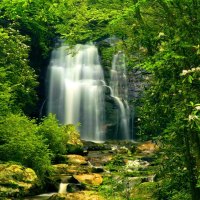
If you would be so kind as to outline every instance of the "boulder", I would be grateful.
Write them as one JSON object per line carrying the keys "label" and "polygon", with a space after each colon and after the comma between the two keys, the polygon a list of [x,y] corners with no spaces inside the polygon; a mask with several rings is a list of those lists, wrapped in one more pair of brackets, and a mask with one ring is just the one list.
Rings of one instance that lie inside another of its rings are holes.
{"label": "boulder", "polygon": [[15,164],[0,164],[0,196],[3,197],[21,197],[27,195],[33,194],[33,192],[34,188],[38,185],[39,181],[37,176],[35,172],[32,169],[23,167],[23,166]]}
{"label": "boulder", "polygon": [[70,164],[72,165],[64,164],[55,164],[57,165],[53,165],[54,171],[53,176],[60,176],[64,174],[67,175],[78,174],[83,173],[87,173],[89,169],[88,168],[86,165],[80,165]]}
{"label": "boulder", "polygon": [[54,170],[54,174],[67,174],[69,167],[69,165],[67,164],[55,164],[57,165],[53,165]]}
{"label": "boulder", "polygon": [[112,160],[113,156],[113,154],[111,153],[106,153],[94,151],[90,151],[88,155],[88,160],[90,164],[91,162],[91,165],[96,166],[103,166],[107,164]]}
{"label": "boulder", "polygon": [[147,141],[147,142],[141,144],[137,146],[137,151],[140,152],[148,154],[153,153],[159,149],[158,146],[159,145],[157,145],[151,141]]}
{"label": "boulder", "polygon": [[101,175],[99,174],[93,173],[91,174],[85,174],[73,175],[73,177],[77,180],[78,180],[79,183],[94,185],[100,185],[103,181],[103,179]]}
{"label": "boulder", "polygon": [[138,159],[134,160],[125,160],[126,164],[125,168],[128,170],[131,169],[135,170],[147,168],[150,164],[149,162],[140,160]]}
{"label": "boulder", "polygon": [[72,154],[73,155],[66,155],[66,156],[68,163],[73,164],[86,165],[87,163],[86,158],[80,155],[76,155]]}

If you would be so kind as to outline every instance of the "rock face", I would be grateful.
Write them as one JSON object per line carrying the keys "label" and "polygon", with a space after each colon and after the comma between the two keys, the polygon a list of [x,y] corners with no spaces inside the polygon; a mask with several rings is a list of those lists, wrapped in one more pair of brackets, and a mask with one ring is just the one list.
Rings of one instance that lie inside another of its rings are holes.
{"label": "rock face", "polygon": [[19,165],[13,164],[0,164],[0,197],[13,197],[15,198],[27,195],[32,193],[34,188],[38,184],[38,180],[37,176],[33,170],[32,169],[23,167]]}
{"label": "rock face", "polygon": [[128,76],[128,83],[129,95],[130,99],[137,99],[141,98],[142,95],[144,90],[149,87],[150,75],[149,73],[144,70],[137,67],[136,67],[129,71]]}

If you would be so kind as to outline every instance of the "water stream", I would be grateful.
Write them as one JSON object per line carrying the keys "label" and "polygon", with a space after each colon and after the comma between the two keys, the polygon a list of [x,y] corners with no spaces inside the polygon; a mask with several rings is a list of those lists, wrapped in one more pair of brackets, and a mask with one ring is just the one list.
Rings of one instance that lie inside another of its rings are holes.
{"label": "water stream", "polygon": [[112,64],[111,75],[110,81],[111,95],[114,99],[118,105],[120,112],[120,114],[118,126],[119,126],[117,130],[118,139],[130,139],[129,126],[130,110],[128,102],[128,93],[127,80],[126,73],[125,60],[125,56],[122,52],[118,52],[113,58]]}

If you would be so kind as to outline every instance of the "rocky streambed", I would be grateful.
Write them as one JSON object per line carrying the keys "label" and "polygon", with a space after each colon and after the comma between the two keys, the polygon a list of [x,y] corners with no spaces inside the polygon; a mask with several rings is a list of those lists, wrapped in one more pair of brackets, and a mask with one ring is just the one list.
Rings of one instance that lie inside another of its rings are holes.
{"label": "rocky streambed", "polygon": [[[26,197],[26,200],[32,199],[67,200],[101,200],[108,199],[112,200],[135,199],[153,199],[152,195],[152,188],[155,188],[156,166],[155,161],[157,146],[150,142],[142,143],[138,143],[122,141],[115,141],[98,144],[90,142],[83,142],[84,146],[84,151],[78,153],[73,151],[69,154],[61,156],[61,157],[58,163],[53,165],[53,172],[49,177],[47,187],[49,192],[56,192],[48,196]],[[31,178],[29,182],[31,181],[33,188],[37,185],[37,180]],[[30,186],[28,189],[23,189],[28,192],[23,195],[31,195],[32,190]],[[17,194],[14,198],[8,193],[8,199],[17,199]],[[7,187],[4,180],[4,195]],[[21,186],[17,188],[16,192],[21,190],[18,188],[24,187],[22,183]],[[3,194],[2,188],[0,194]],[[21,181],[23,181],[28,182],[23,179]],[[1,184],[2,182],[2,176],[1,178]]]}

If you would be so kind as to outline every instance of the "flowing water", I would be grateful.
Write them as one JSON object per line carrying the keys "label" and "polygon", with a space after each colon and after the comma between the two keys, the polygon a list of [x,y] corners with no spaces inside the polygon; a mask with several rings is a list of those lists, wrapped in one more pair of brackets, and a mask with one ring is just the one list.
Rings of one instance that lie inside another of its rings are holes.
{"label": "flowing water", "polygon": [[81,134],[81,138],[85,140],[92,140],[99,141],[104,140],[103,123],[104,125],[104,95],[103,91],[104,77],[102,68],[100,64],[99,59],[97,48],[93,45],[76,45],[74,54],[69,54],[67,50],[67,46],[63,45],[53,51],[49,70],[50,70],[50,84],[49,91],[48,112],[54,113],[62,124],[74,124],[81,123],[80,130]]}
{"label": "flowing water", "polygon": [[66,194],[67,193],[67,189],[68,183],[60,183],[59,188],[58,194],[59,193]]}
{"label": "flowing water", "polygon": [[118,105],[120,112],[120,114],[118,126],[118,131],[117,136],[118,134],[118,139],[130,139],[129,126],[130,110],[128,102],[128,94],[127,79],[126,74],[125,59],[125,55],[121,52],[120,52],[115,55],[114,55],[112,63],[111,76],[110,81],[111,95],[115,100]]}
{"label": "flowing water", "polygon": [[46,200],[50,198],[53,194],[57,194],[55,193],[45,193],[47,194],[42,194],[30,197],[25,197],[24,200]]}
{"label": "flowing water", "polygon": [[[61,45],[61,46],[53,50],[49,68],[49,81],[48,104],[48,113],[56,114],[59,121],[64,124],[74,124],[81,123],[80,127],[81,139],[92,141],[103,141],[106,139],[105,134],[105,98],[104,89],[106,85],[105,83],[103,70],[100,64],[97,48],[93,45],[76,45],[71,54],[67,45]],[[127,84],[125,70],[125,62],[123,53],[119,53],[114,56],[111,74],[110,89],[111,87],[111,95],[118,105],[120,112],[119,123],[118,127],[120,135],[118,139],[130,139],[129,134],[129,108],[127,100]]]}

